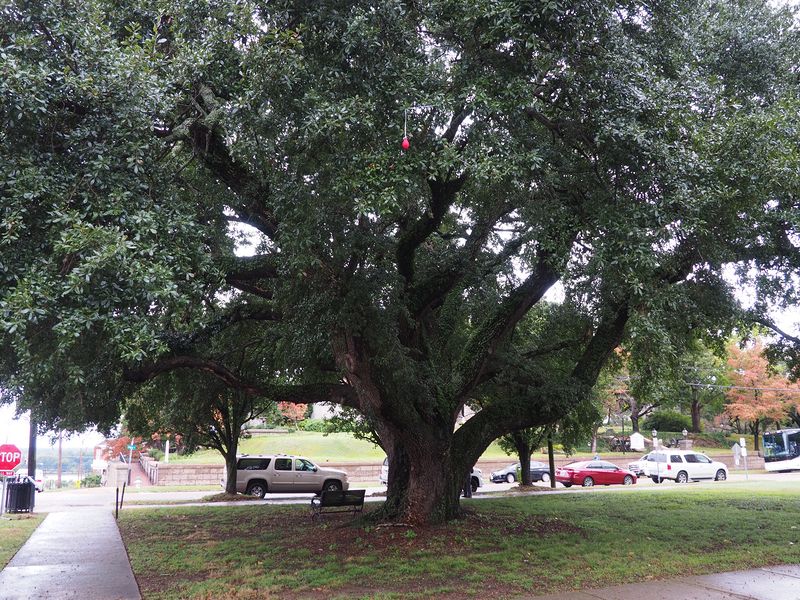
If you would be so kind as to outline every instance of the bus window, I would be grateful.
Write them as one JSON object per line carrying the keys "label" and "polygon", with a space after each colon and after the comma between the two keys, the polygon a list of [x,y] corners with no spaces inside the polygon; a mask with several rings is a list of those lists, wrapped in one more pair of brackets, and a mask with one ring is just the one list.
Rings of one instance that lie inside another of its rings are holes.
{"label": "bus window", "polygon": [[766,460],[782,460],[787,458],[786,448],[784,442],[784,435],[780,432],[775,432],[777,433],[765,434],[763,438],[763,445]]}
{"label": "bus window", "polygon": [[772,432],[767,432],[763,434],[764,462],[764,466],[767,471],[781,471],[800,470],[800,428],[791,428]]}
{"label": "bus window", "polygon": [[787,439],[786,450],[787,458],[795,458],[800,456],[800,430],[799,432],[789,433],[786,434],[786,441]]}

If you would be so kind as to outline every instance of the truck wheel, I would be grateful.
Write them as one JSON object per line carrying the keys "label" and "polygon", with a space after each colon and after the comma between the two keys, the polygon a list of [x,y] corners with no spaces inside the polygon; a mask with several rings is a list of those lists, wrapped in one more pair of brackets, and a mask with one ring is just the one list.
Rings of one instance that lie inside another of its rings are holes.
{"label": "truck wheel", "polygon": [[687,483],[688,481],[688,475],[686,472],[682,471],[678,473],[678,474],[675,481],[677,483]]}
{"label": "truck wheel", "polygon": [[342,485],[339,481],[335,480],[326,481],[323,487],[323,491],[342,491]]}
{"label": "truck wheel", "polygon": [[260,498],[264,498],[264,497],[267,492],[267,487],[265,483],[260,481],[250,482],[246,490],[246,494]]}

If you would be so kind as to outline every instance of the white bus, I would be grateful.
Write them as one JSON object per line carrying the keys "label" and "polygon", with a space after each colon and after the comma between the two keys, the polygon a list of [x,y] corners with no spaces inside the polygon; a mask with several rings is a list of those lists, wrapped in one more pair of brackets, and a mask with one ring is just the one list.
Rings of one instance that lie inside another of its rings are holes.
{"label": "white bus", "polygon": [[800,429],[795,428],[779,430],[774,432],[767,432],[763,434],[763,448],[765,467],[766,471],[779,471],[800,470]]}

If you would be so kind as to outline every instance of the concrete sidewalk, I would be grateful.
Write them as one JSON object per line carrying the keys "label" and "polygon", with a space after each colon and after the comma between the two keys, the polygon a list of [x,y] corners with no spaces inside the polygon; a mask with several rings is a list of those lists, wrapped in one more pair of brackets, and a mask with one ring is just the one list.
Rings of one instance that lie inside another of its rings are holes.
{"label": "concrete sidewalk", "polygon": [[800,565],[785,565],[725,573],[688,577],[672,580],[637,583],[627,585],[541,596],[536,596],[535,600],[800,600]]}
{"label": "concrete sidewalk", "polygon": [[42,599],[121,600],[140,600],[141,596],[132,572],[127,554],[112,512],[105,509],[87,509],[68,512],[51,512],[0,574],[0,600]]}

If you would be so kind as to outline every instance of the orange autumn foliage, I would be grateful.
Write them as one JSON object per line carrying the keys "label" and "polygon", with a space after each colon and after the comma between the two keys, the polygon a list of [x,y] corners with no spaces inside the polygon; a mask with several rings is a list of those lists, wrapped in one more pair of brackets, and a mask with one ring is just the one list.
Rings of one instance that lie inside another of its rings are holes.
{"label": "orange autumn foliage", "polygon": [[752,345],[743,349],[734,344],[728,348],[728,364],[731,370],[730,377],[733,386],[737,386],[727,391],[728,403],[725,410],[730,418],[743,421],[770,420],[779,421],[784,419],[790,408],[800,403],[800,388],[798,384],[789,382],[786,378],[770,369],[768,362],[763,355],[763,346],[759,340]]}
{"label": "orange autumn foliage", "polygon": [[301,420],[305,417],[306,409],[306,404],[297,404],[289,402],[278,402],[278,408],[281,414],[286,418],[296,423],[297,421]]}

